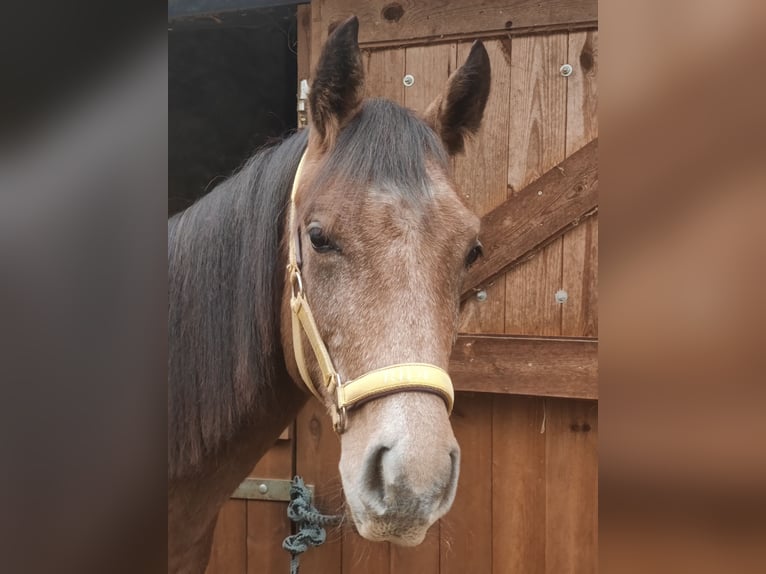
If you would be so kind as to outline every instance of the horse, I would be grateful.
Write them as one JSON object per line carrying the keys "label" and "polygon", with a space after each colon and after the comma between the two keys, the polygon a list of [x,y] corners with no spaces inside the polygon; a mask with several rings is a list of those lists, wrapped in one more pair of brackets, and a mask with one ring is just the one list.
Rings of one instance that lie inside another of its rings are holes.
{"label": "horse", "polygon": [[[457,332],[462,281],[467,268],[481,255],[478,218],[462,203],[450,173],[450,157],[464,150],[464,140],[479,130],[490,88],[490,63],[485,47],[476,41],[464,63],[449,78],[444,89],[422,116],[387,100],[364,98],[364,69],[358,41],[358,19],[351,16],[329,35],[315,69],[309,97],[309,126],[257,153],[236,173],[168,223],[168,571],[201,574],[209,561],[214,527],[222,505],[314,392],[334,419],[341,443],[340,471],[347,512],[358,533],[369,540],[412,546],[421,543],[429,527],[448,511],[454,499],[459,475],[460,451],[449,421],[451,386],[445,372]],[[338,398],[361,381],[384,386],[364,395],[365,385],[357,384],[357,398]],[[309,322],[294,308],[299,297],[311,316]]]}

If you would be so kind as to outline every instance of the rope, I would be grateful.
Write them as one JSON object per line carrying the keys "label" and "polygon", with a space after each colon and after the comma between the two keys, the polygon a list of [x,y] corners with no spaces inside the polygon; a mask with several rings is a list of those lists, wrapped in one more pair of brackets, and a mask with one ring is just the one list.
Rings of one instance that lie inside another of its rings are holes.
{"label": "rope", "polygon": [[298,574],[300,555],[311,547],[318,546],[326,541],[326,532],[323,526],[341,523],[343,515],[322,515],[312,504],[312,493],[305,485],[301,477],[295,476],[292,482],[290,490],[290,502],[287,509],[287,514],[291,521],[297,524],[297,532],[285,538],[282,545],[284,549],[291,553],[291,561],[290,574]]}

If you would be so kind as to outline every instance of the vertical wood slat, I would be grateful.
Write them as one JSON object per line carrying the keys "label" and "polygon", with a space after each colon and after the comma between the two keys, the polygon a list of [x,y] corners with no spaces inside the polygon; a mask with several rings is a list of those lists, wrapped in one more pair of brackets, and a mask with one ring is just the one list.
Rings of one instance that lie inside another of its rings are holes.
{"label": "vertical wood slat", "polygon": [[545,515],[546,533],[545,565],[547,574],[588,574],[597,572],[598,559],[597,550],[597,487],[597,437],[598,423],[596,402],[568,399],[546,399],[547,417],[546,444],[546,511]]}
{"label": "vertical wood slat", "polygon": [[343,528],[342,551],[342,568],[339,572],[363,572],[367,574],[390,574],[390,555],[391,545],[387,542],[372,542],[363,538],[354,532],[350,524],[345,524]]}
{"label": "vertical wood slat", "polygon": [[[481,216],[495,208],[506,199],[507,191],[511,42],[506,39],[483,42],[490,57],[492,81],[490,94],[479,133],[467,141],[465,153],[456,156],[454,175],[457,187],[462,199],[476,215]],[[467,300],[461,311],[460,332],[473,333],[503,333],[505,316],[505,281],[499,280],[486,289],[487,297],[482,301],[472,298]],[[473,43],[459,43],[458,48],[458,64],[463,64]]]}
{"label": "vertical wood slat", "polygon": [[438,45],[413,47],[405,49],[405,73],[414,76],[414,84],[404,89],[404,105],[420,113],[424,112],[428,106],[442,91],[450,74],[456,69],[456,44],[440,44]]}
{"label": "vertical wood slat", "polygon": [[[312,24],[311,13],[311,7],[308,3],[296,6],[297,33],[296,31],[297,45],[297,63],[298,83],[303,79],[310,79],[312,71],[311,48],[311,28]],[[298,84],[298,91],[301,86]]]}
{"label": "vertical wood slat", "polygon": [[[567,33],[512,38],[509,162],[508,179],[509,193],[516,192],[565,159],[566,95],[566,79],[559,73],[559,67],[566,61],[568,44]],[[550,244],[532,259],[509,272],[506,277],[506,311],[505,332],[509,334],[559,335],[561,328],[561,306],[555,301],[554,294],[561,287],[562,273],[562,243],[560,239]]]}
{"label": "vertical wood slat", "polygon": [[492,396],[478,393],[458,393],[451,421],[456,437],[461,448],[461,468],[456,498],[450,511],[441,521],[441,574],[491,573],[493,536],[492,529],[492,481],[493,471],[492,418]]}
{"label": "vertical wood slat", "polygon": [[519,573],[530,574],[545,574],[546,525],[545,520],[545,434],[541,433],[544,416],[544,399],[495,394],[493,402],[492,428],[493,462],[492,506],[493,574]]}
{"label": "vertical wood slat", "polygon": [[[562,307],[562,336],[598,336],[598,299],[597,288],[598,266],[598,218],[593,217],[563,236],[563,269],[562,288],[568,292],[568,300]],[[597,103],[598,31],[570,33],[568,45],[569,61],[575,70],[568,80],[566,150],[568,156],[598,137]]]}
{"label": "vertical wood slat", "polygon": [[241,500],[229,500],[224,505],[219,514],[215,529],[212,548],[206,574],[245,574],[247,570],[247,552],[246,537],[247,519],[246,502]]}
{"label": "vertical wood slat", "polygon": [[562,288],[567,291],[568,299],[562,306],[562,336],[598,337],[598,290],[597,286],[598,272],[598,217],[592,217],[563,236],[563,269]]}
{"label": "vertical wood slat", "polygon": [[[247,501],[247,572],[251,574],[266,572],[276,572],[289,571],[289,555],[281,548],[282,540],[291,533],[291,525],[286,513],[287,504],[283,502],[263,501]],[[279,440],[261,459],[250,474],[251,477],[264,477],[287,480],[291,480],[293,473],[293,458],[294,440]],[[294,431],[289,434],[294,437]]]}
{"label": "vertical wood slat", "polygon": [[424,541],[417,547],[409,548],[392,545],[390,547],[390,574],[408,573],[425,574],[440,574],[440,565],[441,522],[436,522],[429,530]]}
{"label": "vertical wood slat", "polygon": [[[340,447],[339,440],[332,427],[330,417],[319,402],[312,398],[298,415],[295,430],[296,452],[296,473],[315,486],[314,504],[324,514],[341,513],[343,508],[343,497],[338,470],[338,462],[340,458]],[[340,574],[342,565],[343,553],[340,527],[327,527],[327,542],[302,555],[301,560],[301,571],[316,574]]]}
{"label": "vertical wood slat", "polygon": [[404,48],[378,51],[363,51],[363,59],[365,67],[365,96],[371,98],[384,98],[402,104],[404,103],[404,89],[403,78],[405,74],[405,53]]}

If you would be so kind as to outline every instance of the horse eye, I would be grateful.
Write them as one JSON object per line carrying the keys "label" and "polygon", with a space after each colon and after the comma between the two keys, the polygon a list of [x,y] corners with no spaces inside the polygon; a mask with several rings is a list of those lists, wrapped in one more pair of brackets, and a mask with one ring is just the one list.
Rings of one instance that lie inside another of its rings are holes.
{"label": "horse eye", "polygon": [[470,267],[480,256],[483,256],[483,249],[480,243],[475,245],[468,254],[466,258],[466,267]]}
{"label": "horse eye", "polygon": [[319,226],[308,227],[308,233],[312,246],[315,251],[322,253],[335,249],[334,245]]}

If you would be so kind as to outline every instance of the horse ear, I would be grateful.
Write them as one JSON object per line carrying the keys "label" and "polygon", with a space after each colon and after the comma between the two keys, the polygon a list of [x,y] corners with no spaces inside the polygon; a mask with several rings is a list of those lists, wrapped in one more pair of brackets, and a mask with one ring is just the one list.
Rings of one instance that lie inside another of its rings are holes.
{"label": "horse ear", "polygon": [[355,113],[362,102],[364,86],[364,73],[361,52],[358,45],[358,20],[355,15],[336,26],[328,38],[318,62],[309,96],[311,119],[311,125],[321,145],[325,149],[331,145],[340,129]]}
{"label": "horse ear", "polygon": [[490,59],[481,41],[475,41],[464,64],[453,73],[448,80],[446,88],[427,108],[424,119],[441,137],[449,153],[454,154],[463,151],[465,137],[476,133],[479,129],[490,91],[491,77]]}

